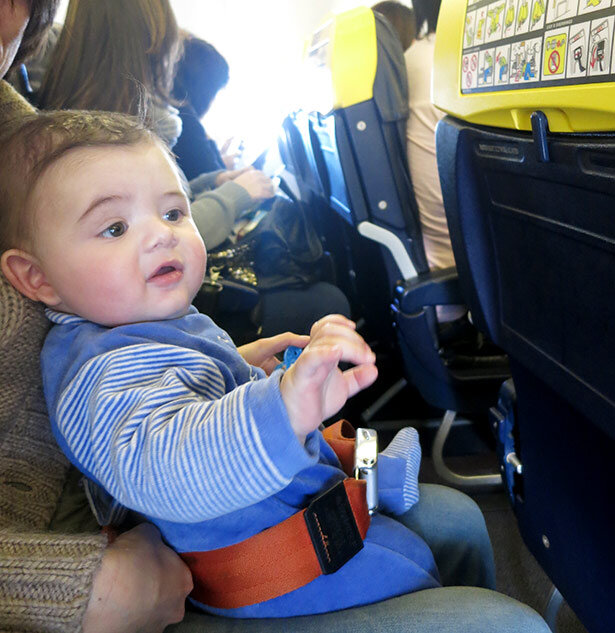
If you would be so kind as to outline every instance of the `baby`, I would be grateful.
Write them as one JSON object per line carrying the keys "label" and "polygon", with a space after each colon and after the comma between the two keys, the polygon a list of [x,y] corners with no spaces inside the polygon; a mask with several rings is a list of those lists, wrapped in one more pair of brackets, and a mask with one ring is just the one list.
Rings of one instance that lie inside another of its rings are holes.
{"label": "baby", "polygon": [[[0,174],[0,207],[5,227],[0,244],[2,272],[23,295],[46,304],[51,327],[41,358],[46,399],[55,437],[70,460],[105,494],[157,525],[166,541],[189,563],[195,580],[194,603],[207,611],[232,617],[286,617],[341,609],[439,585],[439,576],[429,548],[416,534],[392,518],[378,512],[362,524],[358,551],[336,571],[286,583],[287,567],[305,567],[301,548],[269,541],[254,554],[236,550],[300,513],[315,497],[348,478],[318,427],[340,409],[349,397],[371,384],[376,377],[375,356],[347,318],[333,314],[314,324],[309,338],[288,333],[238,348],[213,321],[190,305],[205,275],[206,251],[191,215],[177,166],[163,144],[136,120],[119,114],[63,111],[33,115],[14,129],[1,131],[4,164]],[[389,514],[403,514],[417,499],[417,473],[420,453],[414,429],[403,429],[379,458],[379,508]],[[288,371],[276,370],[276,355],[292,344],[304,350]],[[325,556],[330,536],[321,530]],[[348,496],[356,520],[357,502]],[[342,372],[339,361],[353,365]]]}

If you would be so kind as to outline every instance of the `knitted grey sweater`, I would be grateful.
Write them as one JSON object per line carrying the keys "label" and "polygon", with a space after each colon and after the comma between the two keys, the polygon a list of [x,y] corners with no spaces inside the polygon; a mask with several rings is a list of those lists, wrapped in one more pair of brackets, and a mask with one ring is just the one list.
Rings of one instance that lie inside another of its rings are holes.
{"label": "knitted grey sweater", "polygon": [[[92,582],[106,546],[106,537],[98,534],[61,534],[49,532],[48,528],[66,479],[68,463],[52,437],[43,398],[39,365],[39,354],[48,326],[42,307],[18,294],[0,273],[0,630],[21,633],[78,632],[88,603]],[[32,108],[5,83],[0,80],[0,126]]]}

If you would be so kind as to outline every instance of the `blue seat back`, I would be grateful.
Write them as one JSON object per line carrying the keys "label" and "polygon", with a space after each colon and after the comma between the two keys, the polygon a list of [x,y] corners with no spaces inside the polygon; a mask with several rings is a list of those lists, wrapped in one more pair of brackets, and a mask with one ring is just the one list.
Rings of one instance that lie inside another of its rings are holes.
{"label": "blue seat back", "polygon": [[437,127],[437,149],[445,206],[460,279],[476,324],[509,354],[517,401],[514,416],[515,452],[522,464],[523,475],[516,478],[511,496],[526,544],[591,632],[608,632],[615,620],[614,529],[609,504],[615,497],[615,478],[612,465],[615,449],[615,374],[612,365],[615,354],[615,302],[612,291],[615,281],[615,134],[581,135],[545,135],[548,159],[541,153],[541,139],[526,132],[481,127],[447,117]]}
{"label": "blue seat back", "polygon": [[[403,53],[397,37],[387,22],[379,15],[370,14],[375,24],[374,36],[376,40],[377,62],[371,98],[325,112],[311,111],[307,113],[309,124],[302,123],[302,138],[307,147],[306,151],[323,187],[323,194],[331,208],[363,235],[382,244],[391,278],[390,287],[391,294],[397,279],[411,277],[428,269],[423,246],[418,211],[407,166],[405,127],[408,111],[407,81]],[[369,73],[369,69],[352,68],[355,77],[362,72]]]}

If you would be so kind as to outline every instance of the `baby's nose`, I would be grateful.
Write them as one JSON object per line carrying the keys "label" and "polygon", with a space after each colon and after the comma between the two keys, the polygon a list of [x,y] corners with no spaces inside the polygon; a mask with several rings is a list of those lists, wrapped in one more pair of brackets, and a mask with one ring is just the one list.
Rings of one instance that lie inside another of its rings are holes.
{"label": "baby's nose", "polygon": [[146,242],[148,250],[152,250],[161,247],[169,247],[175,245],[177,242],[177,237],[173,227],[166,223],[161,221],[156,221],[149,229]]}

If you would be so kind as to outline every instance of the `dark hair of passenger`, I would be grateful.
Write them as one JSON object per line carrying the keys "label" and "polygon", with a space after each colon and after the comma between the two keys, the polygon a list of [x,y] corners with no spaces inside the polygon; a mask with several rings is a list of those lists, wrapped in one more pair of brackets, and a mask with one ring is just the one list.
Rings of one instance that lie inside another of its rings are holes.
{"label": "dark hair of passenger", "polygon": [[404,51],[408,49],[416,37],[417,29],[417,24],[413,10],[407,6],[394,0],[387,0],[371,6],[372,10],[384,16],[398,35]]}
{"label": "dark hair of passenger", "polygon": [[30,17],[19,48],[11,67],[16,67],[22,63],[37,50],[42,40],[44,35],[53,22],[59,0],[30,0]]}
{"label": "dark hair of passenger", "polygon": [[427,23],[427,33],[435,33],[441,2],[441,0],[413,0],[413,6],[415,14],[418,33],[421,33],[425,23]]}
{"label": "dark hair of passenger", "polygon": [[164,103],[173,102],[170,95],[176,63],[181,51],[178,27],[169,0],[70,0],[64,25],[42,84],[39,101],[40,107],[50,109],[90,109],[114,111],[143,116],[148,105],[153,101]]}
{"label": "dark hair of passenger", "polygon": [[183,43],[183,54],[177,65],[173,93],[174,97],[179,101],[187,101],[194,109],[200,119],[207,112],[217,93],[228,84],[229,76],[229,66],[226,60],[213,45],[201,39],[186,33]]}

